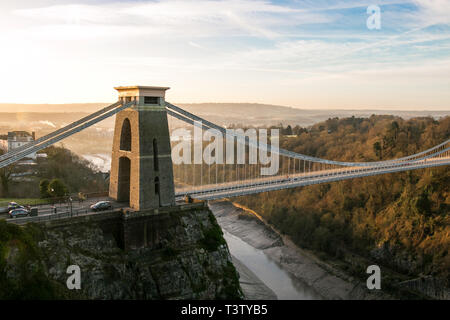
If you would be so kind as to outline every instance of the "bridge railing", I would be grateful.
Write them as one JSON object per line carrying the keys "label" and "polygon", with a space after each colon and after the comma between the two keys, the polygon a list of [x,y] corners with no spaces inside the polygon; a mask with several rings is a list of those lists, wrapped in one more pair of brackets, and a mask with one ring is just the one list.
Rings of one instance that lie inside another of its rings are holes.
{"label": "bridge railing", "polygon": [[204,185],[200,187],[186,188],[176,188],[176,197],[180,199],[188,195],[196,199],[203,200],[209,200],[224,197],[229,197],[249,194],[283,189],[322,183],[326,183],[343,180],[371,176],[386,173],[390,173],[448,165],[450,162],[450,157],[444,157],[428,161],[404,163],[400,165],[388,165],[384,167],[368,167],[348,168],[336,170],[311,172],[305,175],[301,173],[288,176],[267,178],[255,180],[239,181],[229,183],[214,185]]}
{"label": "bridge railing", "polygon": [[56,220],[71,218],[81,216],[101,214],[110,213],[117,211],[118,209],[109,210],[105,211],[95,212],[87,208],[77,209],[72,210],[71,211],[69,207],[68,210],[57,213],[34,216],[15,218],[6,219],[7,222],[16,224],[21,225],[28,223],[37,223]]}
{"label": "bridge railing", "polygon": [[40,222],[60,219],[65,218],[69,218],[83,215],[87,215],[90,211],[87,209],[82,209],[80,210],[76,210],[71,212],[70,210],[54,214],[39,215],[34,217],[26,217],[14,218],[6,219],[7,222],[22,225],[31,222]]}
{"label": "bridge railing", "polygon": [[[61,197],[57,197],[40,199],[32,199],[30,202],[30,199],[23,199],[29,201],[23,201],[19,198],[15,199],[11,199],[18,203],[18,204],[23,206],[38,207],[50,205],[55,205],[70,204],[70,197],[72,200],[72,202],[81,202],[87,199],[98,198],[107,198],[110,192],[106,191],[100,191],[102,192],[83,193],[81,198],[79,194],[73,194]],[[0,202],[0,207],[7,207],[11,201],[9,200]]]}

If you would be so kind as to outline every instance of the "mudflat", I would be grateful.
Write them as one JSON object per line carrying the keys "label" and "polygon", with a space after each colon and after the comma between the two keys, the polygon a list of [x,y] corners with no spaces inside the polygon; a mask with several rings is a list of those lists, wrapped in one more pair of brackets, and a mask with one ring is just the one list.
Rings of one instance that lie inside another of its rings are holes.
{"label": "mudflat", "polygon": [[[220,226],[228,232],[244,241],[253,247],[261,250],[273,260],[278,262],[282,269],[286,271],[299,280],[305,283],[314,289],[320,295],[325,299],[391,299],[392,297],[380,291],[371,291],[367,289],[364,283],[327,264],[326,261],[322,261],[309,252],[298,247],[287,237],[281,235],[269,225],[256,213],[237,206],[231,202],[226,200],[209,202],[210,208],[214,214]],[[238,260],[235,268],[239,268]]]}

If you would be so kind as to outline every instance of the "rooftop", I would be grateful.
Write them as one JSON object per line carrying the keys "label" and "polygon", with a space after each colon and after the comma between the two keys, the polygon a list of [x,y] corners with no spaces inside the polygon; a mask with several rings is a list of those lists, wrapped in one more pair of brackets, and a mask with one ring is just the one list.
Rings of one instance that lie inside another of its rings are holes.
{"label": "rooftop", "polygon": [[160,97],[164,98],[166,90],[170,89],[169,87],[149,86],[121,86],[119,87],[115,87],[119,94],[119,97],[143,97],[147,96],[154,97]]}
{"label": "rooftop", "polygon": [[13,132],[8,132],[8,136],[7,134],[8,140],[21,141],[21,140],[25,141],[29,141],[25,139],[31,138],[30,137],[34,139],[34,137],[33,133],[30,134],[29,132],[25,131],[11,131]]}
{"label": "rooftop", "polygon": [[167,90],[171,88],[169,87],[149,86],[119,86],[113,88],[119,91],[122,90],[132,90],[136,89],[145,90]]}

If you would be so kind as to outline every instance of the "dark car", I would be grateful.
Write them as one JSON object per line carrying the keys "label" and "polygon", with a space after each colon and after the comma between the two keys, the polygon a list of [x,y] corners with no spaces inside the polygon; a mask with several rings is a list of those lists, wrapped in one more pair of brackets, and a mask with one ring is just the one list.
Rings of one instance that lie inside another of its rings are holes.
{"label": "dark car", "polygon": [[29,211],[28,211],[24,208],[16,208],[18,209],[14,209],[10,211],[9,210],[9,214],[10,218],[16,218],[20,217],[29,216]]}
{"label": "dark car", "polygon": [[100,201],[90,206],[90,207],[93,211],[97,211],[112,210],[113,208],[111,202],[107,201]]}

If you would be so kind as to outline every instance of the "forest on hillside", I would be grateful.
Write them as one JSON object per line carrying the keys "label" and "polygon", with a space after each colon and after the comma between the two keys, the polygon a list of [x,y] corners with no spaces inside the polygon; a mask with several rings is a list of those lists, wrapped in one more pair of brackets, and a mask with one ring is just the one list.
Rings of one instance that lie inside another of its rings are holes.
{"label": "forest on hillside", "polygon": [[[450,246],[450,171],[448,166],[375,176],[260,194],[237,198],[237,202],[257,212],[280,231],[290,236],[297,245],[337,258],[344,252],[349,251],[410,276],[431,275],[443,279],[447,286],[449,282],[450,260],[448,253]],[[366,118],[328,119],[309,128],[293,127],[280,127],[283,135],[280,140],[280,147],[303,154],[329,159],[347,161],[372,161],[392,159],[416,153],[441,143],[450,138],[450,116],[436,120],[429,118],[415,118],[407,120],[392,116],[373,116]]]}

